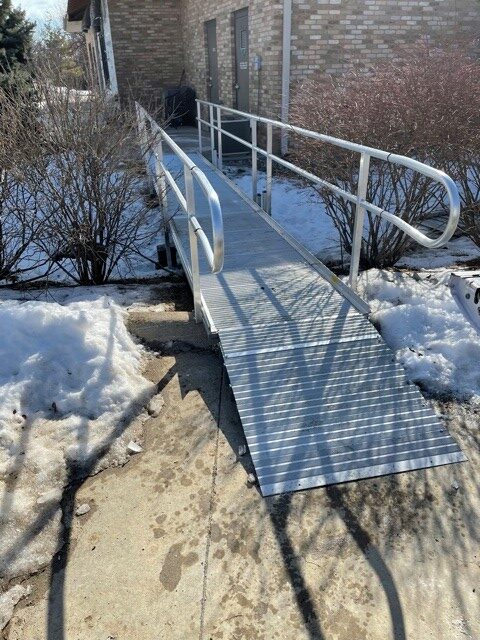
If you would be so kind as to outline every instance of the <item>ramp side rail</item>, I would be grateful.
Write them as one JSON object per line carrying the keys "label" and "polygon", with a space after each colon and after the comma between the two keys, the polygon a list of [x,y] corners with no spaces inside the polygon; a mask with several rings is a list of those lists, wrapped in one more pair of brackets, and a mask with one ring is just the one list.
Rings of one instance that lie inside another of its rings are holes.
{"label": "ramp side rail", "polygon": [[[187,215],[188,219],[192,285],[194,301],[195,319],[199,323],[202,318],[202,297],[200,279],[198,248],[198,240],[201,245],[212,273],[222,272],[224,261],[224,237],[222,212],[218,196],[216,192],[205,175],[188,156],[168,135],[137,101],[135,104],[142,156],[145,160],[148,174],[152,174],[151,159],[155,162],[152,176],[155,190],[162,209],[167,253],[170,247],[169,236],[169,224],[167,206],[167,183],[175,196],[180,206]],[[211,218],[213,238],[213,249],[195,214],[196,210],[194,182],[200,186],[208,202]],[[185,185],[185,196],[164,161],[163,144],[165,143],[182,162]]]}
{"label": "ramp side rail", "polygon": [[[257,153],[266,158],[266,193],[264,209],[271,216],[272,182],[272,163],[275,162],[315,184],[325,188],[356,205],[352,244],[349,284],[352,289],[356,290],[358,275],[365,215],[368,211],[394,225],[421,245],[430,248],[436,248],[442,246],[451,239],[457,227],[460,213],[460,197],[455,183],[447,174],[440,170],[408,157],[391,153],[330,136],[285,123],[209,102],[197,99],[197,113],[199,148],[202,153],[202,125],[208,127],[210,133],[211,155],[212,163],[221,171],[223,166],[222,137],[226,136],[247,147],[252,150],[252,199],[256,202],[258,177]],[[449,203],[449,217],[443,232],[438,238],[431,238],[405,221],[399,216],[383,209],[366,200],[371,158],[406,167],[424,175],[438,182],[445,188]],[[351,193],[305,170],[273,153],[273,128],[280,129],[284,135],[290,132],[360,154],[357,194]],[[222,113],[240,116],[250,121],[251,133],[251,143],[222,128]],[[258,145],[258,123],[266,124],[266,150]],[[202,117],[202,106],[208,110],[208,120]],[[215,131],[217,136],[217,148],[215,151]]]}

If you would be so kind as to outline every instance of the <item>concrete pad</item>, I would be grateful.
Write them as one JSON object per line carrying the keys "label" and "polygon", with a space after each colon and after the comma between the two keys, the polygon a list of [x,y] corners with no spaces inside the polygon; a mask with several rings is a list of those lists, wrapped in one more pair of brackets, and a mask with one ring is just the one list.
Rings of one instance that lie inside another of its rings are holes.
{"label": "concrete pad", "polygon": [[108,470],[86,481],[73,496],[76,505],[87,503],[92,507],[87,515],[74,518],[69,542],[48,571],[29,581],[34,593],[18,609],[4,636],[10,640],[182,640],[192,638],[202,640],[308,640],[399,640],[480,639],[479,575],[479,493],[478,416],[473,409],[446,403],[439,409],[452,418],[447,424],[470,460],[466,463],[263,499],[256,488],[246,485],[247,473],[252,470],[248,455],[239,459],[236,453],[244,438],[220,356],[195,338],[197,330],[189,318],[157,315],[132,318],[130,328],[146,341],[159,346],[172,339],[176,331],[168,323],[184,323],[180,351],[163,355],[153,352],[146,375],[162,390],[167,405],[159,417],[147,422],[143,453],[134,457],[125,468]]}

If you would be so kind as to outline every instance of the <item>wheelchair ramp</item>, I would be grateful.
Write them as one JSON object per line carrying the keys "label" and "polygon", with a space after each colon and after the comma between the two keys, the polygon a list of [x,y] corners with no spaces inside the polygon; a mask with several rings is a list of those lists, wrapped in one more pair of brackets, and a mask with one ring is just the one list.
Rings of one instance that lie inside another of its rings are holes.
{"label": "wheelchair ramp", "polygon": [[[198,154],[191,154],[192,159],[205,173],[219,196],[224,217],[225,239],[225,266],[219,275],[211,275],[205,262],[201,263],[202,306],[206,322],[218,335],[226,367],[262,493],[268,495],[462,461],[466,458],[416,386],[407,384],[403,370],[370,322],[325,277],[325,268],[280,230],[224,176]],[[187,273],[189,269],[188,230],[186,217],[172,211],[172,234]],[[198,190],[196,215],[203,228],[209,230],[209,211]]]}

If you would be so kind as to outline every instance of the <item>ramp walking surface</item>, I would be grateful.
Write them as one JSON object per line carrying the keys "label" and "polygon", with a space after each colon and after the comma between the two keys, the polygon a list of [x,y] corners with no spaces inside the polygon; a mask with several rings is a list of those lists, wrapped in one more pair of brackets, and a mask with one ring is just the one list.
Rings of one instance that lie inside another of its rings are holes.
{"label": "ramp walking surface", "polygon": [[[250,201],[220,172],[198,153],[189,153],[190,157],[205,174],[218,194],[222,208],[225,238],[225,262],[223,271],[217,275],[211,274],[199,248],[203,305],[211,330],[218,333],[225,364],[262,494],[268,495],[462,461],[466,458],[414,384],[408,384],[402,368],[371,323],[320,274],[314,263]],[[169,194],[169,213],[175,242],[187,271],[190,267],[187,215],[177,211],[174,194]],[[196,215],[205,232],[211,237],[210,213],[203,192],[196,186]],[[177,158],[169,156],[169,166],[181,185],[181,167]]]}

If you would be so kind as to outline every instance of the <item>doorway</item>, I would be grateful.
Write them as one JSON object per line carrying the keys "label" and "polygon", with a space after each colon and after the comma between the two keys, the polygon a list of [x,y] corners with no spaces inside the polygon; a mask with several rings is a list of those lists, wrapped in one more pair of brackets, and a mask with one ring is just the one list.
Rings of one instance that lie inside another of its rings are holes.
{"label": "doorway", "polygon": [[207,95],[208,101],[215,103],[219,102],[218,68],[217,42],[216,29],[216,20],[215,19],[205,22],[207,54]]}
{"label": "doorway", "polygon": [[234,13],[235,59],[235,105],[237,109],[244,111],[249,111],[249,40],[248,17],[248,7],[235,12]]}

